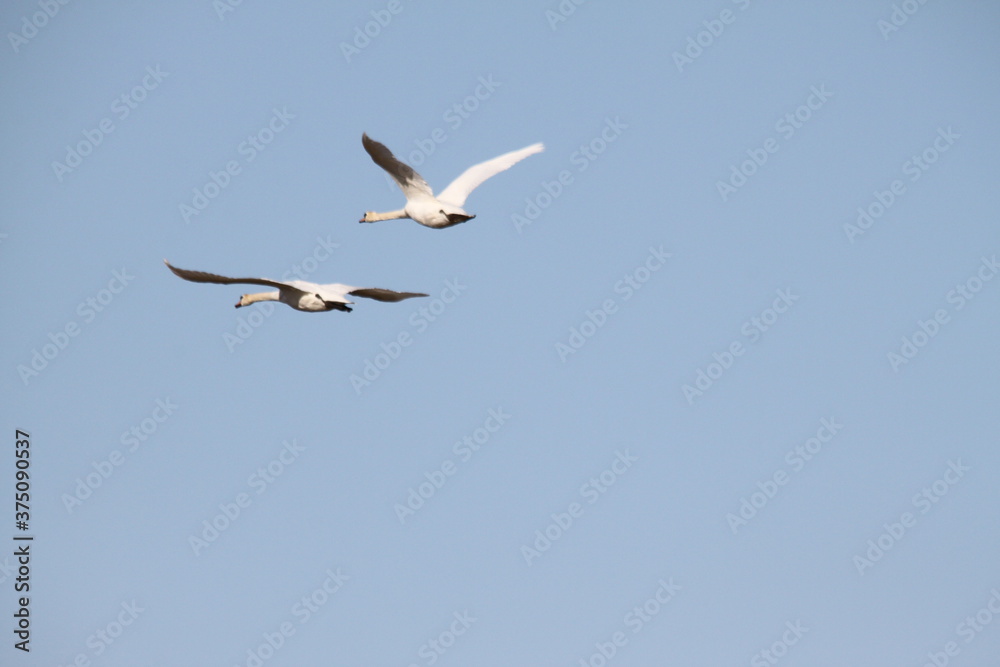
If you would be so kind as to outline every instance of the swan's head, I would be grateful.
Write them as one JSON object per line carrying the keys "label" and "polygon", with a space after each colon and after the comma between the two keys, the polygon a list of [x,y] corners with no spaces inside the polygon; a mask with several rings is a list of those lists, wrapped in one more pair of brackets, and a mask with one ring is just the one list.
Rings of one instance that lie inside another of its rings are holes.
{"label": "swan's head", "polygon": [[375,214],[373,211],[366,211],[363,215],[359,222],[359,223],[374,222],[374,218]]}
{"label": "swan's head", "polygon": [[245,294],[240,296],[240,298],[236,304],[235,303],[235,308],[238,308],[249,305],[253,302],[248,299],[249,295]]}

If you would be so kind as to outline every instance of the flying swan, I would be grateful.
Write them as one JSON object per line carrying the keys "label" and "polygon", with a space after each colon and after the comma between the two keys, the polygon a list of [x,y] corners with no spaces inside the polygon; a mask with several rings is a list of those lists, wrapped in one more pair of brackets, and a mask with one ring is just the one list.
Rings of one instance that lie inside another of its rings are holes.
{"label": "flying swan", "polygon": [[336,310],[348,312],[352,311],[348,304],[354,304],[346,296],[357,296],[385,302],[397,302],[408,298],[429,296],[423,293],[399,292],[378,288],[362,288],[339,284],[328,284],[322,285],[298,280],[285,282],[256,278],[231,278],[204,272],[181,269],[170,265],[168,261],[163,260],[167,267],[178,277],[192,282],[224,284],[247,284],[262,285],[277,288],[278,291],[242,295],[236,304],[236,308],[263,301],[280,301],[297,310],[308,312],[321,312]]}
{"label": "flying swan", "polygon": [[544,151],[544,144],[538,143],[507,153],[469,168],[450,184],[436,197],[425,180],[409,166],[396,158],[387,147],[363,134],[362,141],[365,149],[375,163],[386,171],[397,183],[408,200],[404,209],[382,213],[367,211],[359,222],[373,222],[393,219],[410,218],[423,225],[433,228],[444,228],[473,219],[475,215],[467,213],[462,207],[470,193],[486,180],[529,156]]}

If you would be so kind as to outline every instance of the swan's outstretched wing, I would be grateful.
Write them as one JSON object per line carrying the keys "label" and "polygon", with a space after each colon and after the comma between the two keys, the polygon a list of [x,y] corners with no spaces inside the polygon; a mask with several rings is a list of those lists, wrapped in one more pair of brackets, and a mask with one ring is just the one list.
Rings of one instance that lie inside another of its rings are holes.
{"label": "swan's outstretched wing", "polygon": [[266,279],[256,278],[231,278],[211,273],[181,269],[170,265],[168,261],[164,260],[165,264],[174,274],[183,279],[193,282],[223,284],[252,284],[272,287],[281,289],[290,286],[286,283]]}
{"label": "swan's outstretched wing", "polygon": [[415,195],[433,196],[431,188],[423,178],[408,165],[398,160],[386,146],[363,134],[362,141],[365,149],[375,163],[386,171],[397,183],[408,200]]}
{"label": "swan's outstretched wing", "polygon": [[518,162],[529,156],[543,151],[545,146],[541,143],[537,143],[530,146],[504,154],[487,161],[480,163],[469,168],[444,189],[438,196],[439,200],[459,207],[463,206],[469,194],[483,182],[496,174],[509,168]]}
{"label": "swan's outstretched wing", "polygon": [[359,297],[368,298],[384,302],[396,302],[411,298],[429,296],[425,293],[399,292],[381,288],[361,288],[342,285],[336,285],[337,288],[342,288],[346,294]]}

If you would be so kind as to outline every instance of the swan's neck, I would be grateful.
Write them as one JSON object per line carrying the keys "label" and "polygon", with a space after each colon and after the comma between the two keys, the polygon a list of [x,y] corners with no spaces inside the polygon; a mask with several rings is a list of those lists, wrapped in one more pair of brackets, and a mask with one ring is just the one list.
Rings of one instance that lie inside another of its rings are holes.
{"label": "swan's neck", "polygon": [[252,294],[248,294],[243,297],[241,305],[246,306],[259,302],[266,301],[280,301],[280,295],[278,291],[273,292],[265,292]]}
{"label": "swan's neck", "polygon": [[399,210],[391,211],[383,213],[373,212],[367,212],[365,218],[366,222],[372,222],[397,219],[401,219],[409,217],[406,213],[404,208]]}

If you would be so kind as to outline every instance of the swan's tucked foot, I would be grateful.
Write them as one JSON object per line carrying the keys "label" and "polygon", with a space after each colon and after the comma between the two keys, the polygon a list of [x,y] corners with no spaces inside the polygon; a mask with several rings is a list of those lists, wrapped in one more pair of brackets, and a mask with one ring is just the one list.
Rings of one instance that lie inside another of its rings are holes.
{"label": "swan's tucked foot", "polygon": [[338,302],[325,301],[325,305],[330,309],[334,309],[339,310],[345,312],[352,312],[353,309],[345,304]]}
{"label": "swan's tucked foot", "polygon": [[457,214],[453,213],[447,215],[449,225],[463,223],[476,217],[475,215]]}

